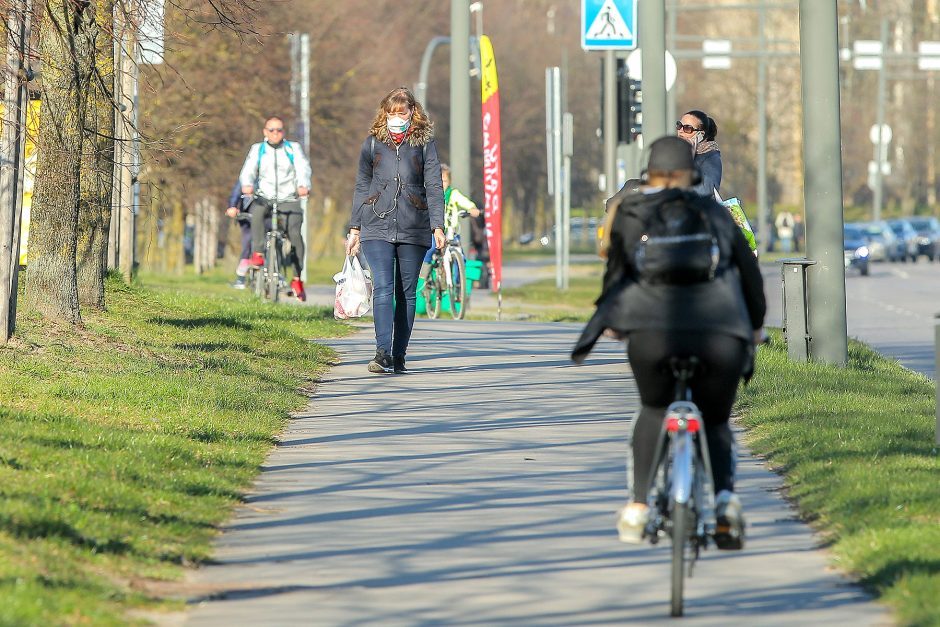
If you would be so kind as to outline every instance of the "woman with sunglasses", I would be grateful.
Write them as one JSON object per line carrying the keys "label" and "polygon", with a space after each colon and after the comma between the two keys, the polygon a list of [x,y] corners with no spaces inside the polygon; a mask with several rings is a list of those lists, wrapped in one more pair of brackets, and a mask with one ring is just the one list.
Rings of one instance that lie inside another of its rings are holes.
{"label": "woman with sunglasses", "polygon": [[716,139],[718,129],[714,120],[705,113],[699,110],[691,110],[684,114],[680,120],[676,122],[677,135],[691,145],[694,157],[694,164],[701,174],[702,181],[692,189],[703,196],[713,196],[720,186],[722,175],[722,164],[720,151]]}

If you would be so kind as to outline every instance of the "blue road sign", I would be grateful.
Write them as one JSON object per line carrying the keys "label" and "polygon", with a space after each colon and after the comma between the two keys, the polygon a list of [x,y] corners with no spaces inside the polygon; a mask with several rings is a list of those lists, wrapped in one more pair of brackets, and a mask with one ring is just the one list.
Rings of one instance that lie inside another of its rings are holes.
{"label": "blue road sign", "polygon": [[637,0],[582,0],[582,48],[586,50],[633,49],[637,47],[636,25],[637,5]]}

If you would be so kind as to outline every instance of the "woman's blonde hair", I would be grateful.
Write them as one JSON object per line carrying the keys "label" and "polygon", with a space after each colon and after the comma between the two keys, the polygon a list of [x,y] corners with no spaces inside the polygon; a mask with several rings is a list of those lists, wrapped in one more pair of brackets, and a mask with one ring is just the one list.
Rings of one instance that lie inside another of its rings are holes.
{"label": "woman's blonde hair", "polygon": [[386,128],[388,113],[404,107],[410,108],[413,113],[409,131],[414,132],[433,128],[433,124],[423,107],[415,98],[412,92],[405,87],[398,87],[387,94],[380,103],[369,133],[374,136],[380,136],[388,132]]}

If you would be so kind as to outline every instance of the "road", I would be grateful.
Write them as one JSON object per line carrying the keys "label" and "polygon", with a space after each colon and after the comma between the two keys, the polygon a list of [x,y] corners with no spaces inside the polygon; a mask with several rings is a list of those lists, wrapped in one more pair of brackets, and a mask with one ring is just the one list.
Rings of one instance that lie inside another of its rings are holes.
{"label": "road", "polygon": [[[846,297],[848,335],[863,341],[885,355],[898,360],[904,366],[932,378],[935,377],[934,338],[934,315],[940,312],[940,263],[929,263],[923,259],[915,264],[872,263],[870,276],[863,277],[851,272],[846,278]],[[764,268],[765,286],[769,306],[768,325],[780,326],[782,306],[780,264],[766,264]]]}
{"label": "road", "polygon": [[[371,328],[333,343],[342,359],[321,382],[308,410],[294,417],[265,466],[259,480],[218,541],[213,563],[192,575],[189,626],[266,625],[523,625],[676,625],[668,616],[669,543],[657,547],[621,545],[616,539],[614,512],[624,499],[624,451],[638,396],[620,343],[603,341],[585,367],[572,366],[567,356],[581,325],[419,319],[407,375],[379,377],[365,373],[374,346]],[[739,463],[739,485],[749,521],[749,543],[743,553],[708,551],[688,583],[686,625],[852,625],[856,627],[890,624],[890,615],[830,568],[826,553],[781,497],[780,479],[744,451]]]}

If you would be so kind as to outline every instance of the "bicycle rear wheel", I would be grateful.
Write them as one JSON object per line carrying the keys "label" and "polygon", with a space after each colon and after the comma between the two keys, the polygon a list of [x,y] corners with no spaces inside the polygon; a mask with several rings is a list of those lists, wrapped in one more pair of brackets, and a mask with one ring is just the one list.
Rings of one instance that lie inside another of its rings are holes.
{"label": "bicycle rear wheel", "polygon": [[671,590],[671,615],[675,617],[682,616],[684,609],[684,582],[686,570],[687,553],[690,549],[691,510],[688,503],[682,504],[673,500],[671,504],[672,539]]}
{"label": "bicycle rear wheel", "polygon": [[462,252],[455,248],[452,252],[450,268],[451,272],[451,281],[448,287],[448,292],[450,299],[450,304],[451,314],[454,319],[463,319],[466,312],[466,292],[465,263]]}

